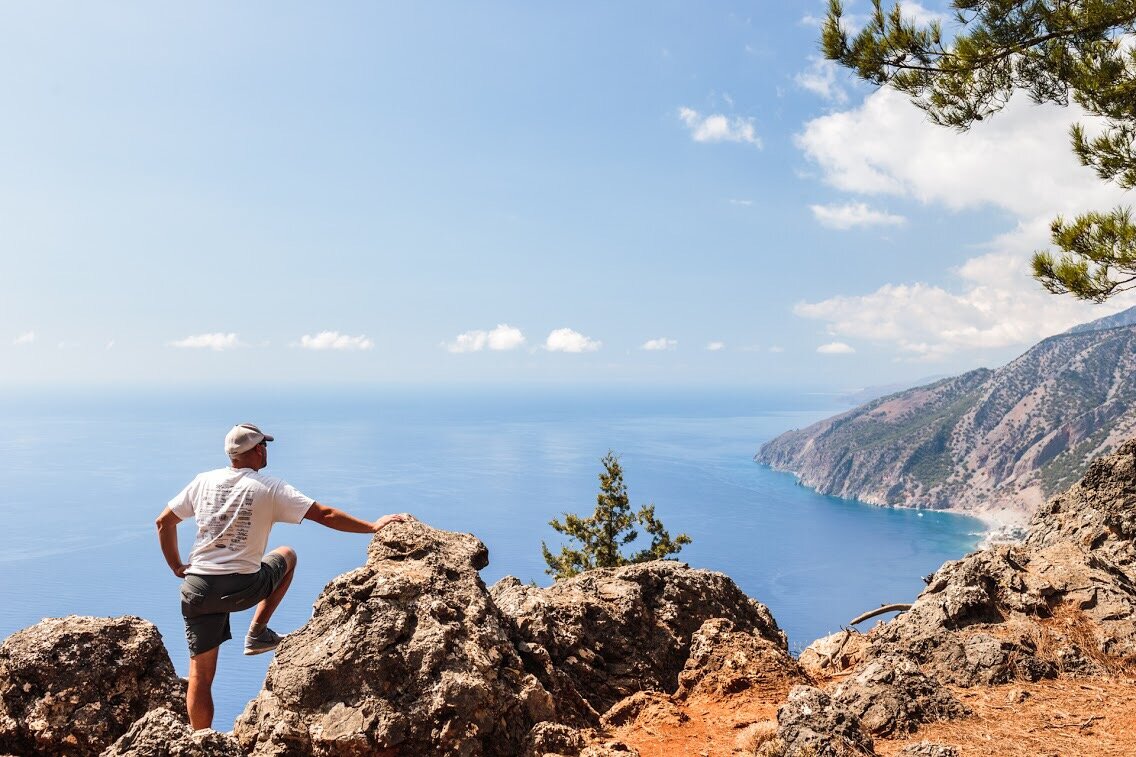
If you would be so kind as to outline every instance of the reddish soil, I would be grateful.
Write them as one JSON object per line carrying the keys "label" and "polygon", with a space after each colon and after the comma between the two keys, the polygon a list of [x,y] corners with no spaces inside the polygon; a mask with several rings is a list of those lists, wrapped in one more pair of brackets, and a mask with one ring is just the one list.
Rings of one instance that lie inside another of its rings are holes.
{"label": "reddish soil", "polygon": [[[1110,681],[1063,679],[1033,683],[1017,683],[970,689],[953,689],[956,696],[974,712],[969,718],[926,725],[905,738],[876,739],[876,752],[889,757],[899,754],[905,746],[925,740],[955,746],[963,757],[1130,757],[1136,754],[1136,679]],[[777,707],[792,684],[786,680],[783,688],[770,685],[724,697],[701,696],[645,709],[635,721],[615,730],[611,735],[639,750],[642,757],[675,757],[679,755],[730,757],[752,753],[752,724],[775,720]]]}

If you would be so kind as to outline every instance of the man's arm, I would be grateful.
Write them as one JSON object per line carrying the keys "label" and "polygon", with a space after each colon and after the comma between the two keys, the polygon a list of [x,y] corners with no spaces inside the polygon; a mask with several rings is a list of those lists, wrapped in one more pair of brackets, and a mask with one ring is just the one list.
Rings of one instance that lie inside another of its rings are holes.
{"label": "man's arm", "polygon": [[405,521],[405,516],[398,514],[386,515],[372,523],[355,517],[334,507],[323,505],[318,502],[314,502],[305,514],[304,518],[335,530],[353,533],[376,533],[390,523]]}
{"label": "man's arm", "polygon": [[180,578],[184,576],[189,566],[181,562],[180,553],[177,540],[177,525],[183,520],[173,513],[170,508],[166,507],[156,520],[156,524],[160,546],[167,563],[176,576]]}

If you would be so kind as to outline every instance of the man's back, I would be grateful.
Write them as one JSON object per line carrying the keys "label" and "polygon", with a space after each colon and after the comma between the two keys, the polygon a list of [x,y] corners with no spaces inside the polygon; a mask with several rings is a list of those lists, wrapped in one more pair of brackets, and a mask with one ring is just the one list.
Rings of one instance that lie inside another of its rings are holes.
{"label": "man's back", "polygon": [[200,474],[170,502],[170,508],[180,519],[195,518],[198,531],[189,558],[189,573],[208,575],[258,572],[272,525],[277,522],[300,523],[314,501],[279,479],[262,474],[250,468],[224,467]]}

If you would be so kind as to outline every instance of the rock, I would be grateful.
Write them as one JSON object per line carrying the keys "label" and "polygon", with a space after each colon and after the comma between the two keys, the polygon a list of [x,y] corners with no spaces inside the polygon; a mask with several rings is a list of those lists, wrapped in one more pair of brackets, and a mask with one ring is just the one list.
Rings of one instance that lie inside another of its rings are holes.
{"label": "rock", "polygon": [[780,707],[777,715],[779,744],[777,754],[781,757],[849,757],[855,755],[875,755],[873,741],[862,728],[858,717],[821,690],[814,687],[801,685],[793,688],[785,704]]}
{"label": "rock", "polygon": [[865,666],[850,680],[837,687],[832,695],[835,700],[856,715],[865,729],[876,737],[914,731],[919,724],[962,717],[970,713],[967,708],[936,681],[924,675],[910,659],[896,656],[885,656],[876,659]]}
{"label": "rock", "polygon": [[788,652],[777,643],[755,633],[735,630],[733,622],[722,618],[714,618],[705,622],[692,636],[688,658],[679,677],[678,697],[705,696],[716,698],[728,697],[745,692],[748,698],[762,697],[777,701],[787,694],[792,685],[811,682]]}
{"label": "rock", "polygon": [[0,751],[16,754],[97,755],[125,733],[130,726],[150,710],[165,707],[185,721],[185,682],[177,676],[157,628],[150,622],[131,616],[112,618],[71,616],[46,620],[10,635],[0,647]]}
{"label": "rock", "polygon": [[688,721],[689,717],[670,695],[655,691],[640,691],[613,705],[601,718],[601,726],[606,729],[615,728],[634,723],[639,727],[660,722],[675,725]]}
{"label": "rock", "polygon": [[865,661],[868,656],[870,644],[867,636],[849,628],[814,641],[800,653],[798,663],[804,672],[815,677],[822,677],[850,669]]}
{"label": "rock", "polygon": [[244,757],[236,741],[229,735],[209,729],[195,731],[185,722],[184,718],[165,708],[158,708],[149,712],[133,724],[128,731],[103,753],[100,757]]}
{"label": "rock", "polygon": [[579,757],[639,757],[638,751],[619,741],[615,740],[610,740],[590,745],[580,752]]}
{"label": "rock", "polygon": [[621,700],[639,691],[675,692],[689,652],[692,636],[710,618],[728,619],[737,631],[755,634],[783,650],[788,649],[785,636],[765,606],[749,598],[724,574],[690,568],[677,562],[664,560],[587,572],[544,589],[527,585],[512,577],[503,578],[491,589],[494,601],[510,622],[511,634],[525,662],[557,701],[561,721],[580,726],[595,726],[600,715]]}
{"label": "rock", "polygon": [[909,611],[869,632],[868,659],[884,654],[904,654],[912,657],[925,671],[943,681],[965,686],[1005,682],[1017,679],[1034,681],[1059,675],[1098,676],[1136,656],[1136,524],[1136,484],[1130,479],[1136,469],[1136,442],[1126,443],[1117,453],[1094,462],[1083,480],[1039,509],[1033,519],[1029,536],[1019,545],[996,545],[943,565]]}
{"label": "rock", "polygon": [[233,732],[244,750],[255,755],[358,755],[397,754],[518,755],[534,723],[558,720],[553,700],[537,679],[526,671],[506,632],[506,625],[476,572],[489,562],[486,547],[473,536],[437,530],[416,521],[390,525],[372,539],[365,565],[331,581],[316,600],[310,621],[283,641],[269,669],[263,690],[238,719]]}
{"label": "rock", "polygon": [[922,741],[907,746],[899,753],[905,757],[959,757],[959,751],[954,747],[940,744],[928,741]]}
{"label": "rock", "polygon": [[531,729],[525,740],[521,757],[546,757],[553,755],[571,757],[576,757],[586,746],[585,736],[576,729],[564,725],[545,721],[538,723]]}

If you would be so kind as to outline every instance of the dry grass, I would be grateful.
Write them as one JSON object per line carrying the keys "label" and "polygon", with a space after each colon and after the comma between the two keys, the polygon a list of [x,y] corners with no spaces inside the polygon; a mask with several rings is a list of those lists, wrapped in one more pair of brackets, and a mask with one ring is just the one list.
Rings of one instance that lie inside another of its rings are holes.
{"label": "dry grass", "polygon": [[955,746],[964,755],[981,755],[985,757],[1129,757],[1136,754],[1136,684],[1133,680],[1088,682],[1066,679],[1033,683],[1018,683],[972,689],[953,689],[955,695],[973,711],[971,717],[926,725],[907,738],[875,741],[879,755],[898,755],[905,746],[924,740]]}

